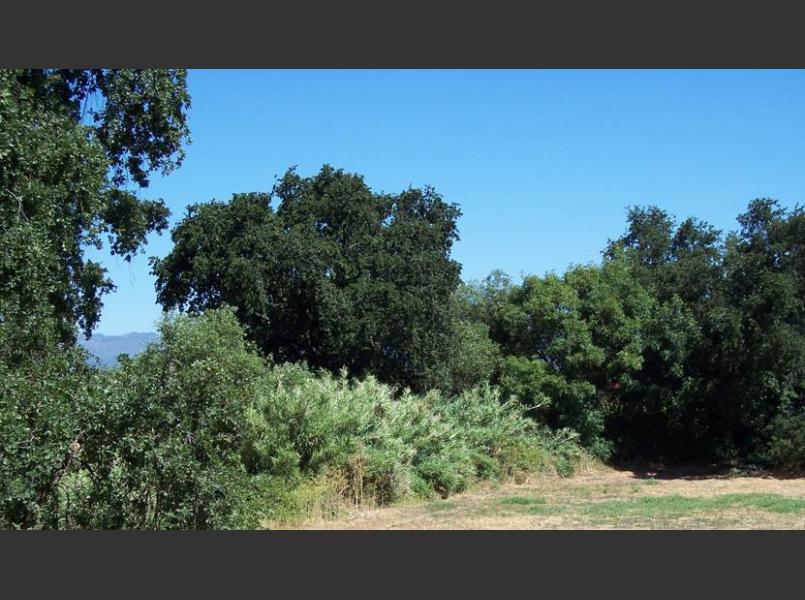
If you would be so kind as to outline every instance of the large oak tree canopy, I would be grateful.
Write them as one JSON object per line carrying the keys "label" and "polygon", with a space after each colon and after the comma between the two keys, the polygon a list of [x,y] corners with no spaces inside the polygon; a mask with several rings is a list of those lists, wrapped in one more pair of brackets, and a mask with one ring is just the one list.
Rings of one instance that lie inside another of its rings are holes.
{"label": "large oak tree canopy", "polygon": [[[304,178],[291,169],[277,182],[271,193],[237,194],[229,201],[193,205],[173,232],[174,250],[163,260],[154,260],[158,301],[165,307],[198,312],[225,304],[233,305],[252,338],[278,361],[304,360],[312,366],[336,371],[345,366],[352,375],[373,374],[384,380],[422,390],[438,382],[450,351],[452,319],[452,296],[459,283],[460,265],[449,256],[453,242],[458,239],[456,222],[461,213],[456,205],[445,202],[432,188],[409,189],[397,194],[373,193],[361,176],[324,166],[316,176]],[[280,201],[275,211],[271,200]]]}

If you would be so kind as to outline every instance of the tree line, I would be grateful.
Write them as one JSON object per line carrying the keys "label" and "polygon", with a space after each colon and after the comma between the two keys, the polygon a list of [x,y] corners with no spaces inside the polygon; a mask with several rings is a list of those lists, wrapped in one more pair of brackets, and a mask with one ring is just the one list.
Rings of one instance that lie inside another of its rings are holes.
{"label": "tree line", "polygon": [[768,198],[751,201],[734,231],[724,233],[693,217],[679,221],[658,207],[629,208],[625,231],[604,248],[599,262],[514,282],[500,271],[479,282],[463,283],[451,254],[461,210],[430,187],[375,193],[360,175],[326,166],[307,178],[290,168],[269,191],[233,195],[230,200],[193,204],[171,232],[173,248],[165,258],[151,260],[158,303],[177,316],[163,323],[160,343],[109,373],[90,368],[75,340],[98,324],[105,295],[115,288],[102,266],[84,256],[87,246],[104,247],[127,260],[143,252],[148,234],[167,230],[169,212],[163,201],[139,198],[153,172],[169,173],[181,165],[189,138],[187,119],[190,101],[184,70],[0,70],[0,393],[0,486],[4,526],[197,527],[236,525],[269,496],[270,512],[288,504],[288,493],[341,474],[353,496],[363,489],[384,502],[408,493],[451,493],[471,479],[549,463],[564,472],[578,454],[566,442],[572,439],[603,460],[701,461],[754,465],[792,472],[805,469],[805,214]]}
{"label": "tree line", "polygon": [[564,274],[530,275],[517,285],[499,271],[481,282],[462,284],[459,279],[460,266],[449,257],[460,211],[430,190],[409,190],[399,195],[372,194],[361,177],[325,166],[318,175],[304,179],[290,170],[270,194],[235,195],[230,202],[193,205],[173,231],[174,249],[165,259],[154,261],[159,301],[167,308],[196,312],[233,305],[250,338],[279,361],[300,361],[335,372],[345,367],[352,376],[372,374],[389,384],[422,392],[433,388],[456,394],[488,380],[530,408],[535,418],[554,428],[573,428],[585,446],[603,459],[772,463],[795,467],[800,459],[786,441],[803,417],[805,357],[805,296],[802,243],[805,238],[805,214],[800,207],[788,211],[771,199],[755,199],[738,218],[739,230],[725,234],[692,217],[679,222],[658,207],[633,207],[628,211],[626,231],[607,245],[598,264],[571,266]]}

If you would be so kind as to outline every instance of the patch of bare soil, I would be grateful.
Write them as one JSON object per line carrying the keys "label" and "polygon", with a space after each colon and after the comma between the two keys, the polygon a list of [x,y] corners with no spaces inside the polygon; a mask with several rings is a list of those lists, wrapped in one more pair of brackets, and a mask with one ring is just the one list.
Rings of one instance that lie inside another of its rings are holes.
{"label": "patch of bare soil", "polygon": [[438,501],[370,509],[352,509],[338,519],[309,522],[295,528],[352,530],[485,529],[762,529],[805,529],[805,478],[785,479],[751,476],[743,477],[680,473],[648,473],[593,467],[571,478],[541,475],[520,484],[481,485],[466,493]]}

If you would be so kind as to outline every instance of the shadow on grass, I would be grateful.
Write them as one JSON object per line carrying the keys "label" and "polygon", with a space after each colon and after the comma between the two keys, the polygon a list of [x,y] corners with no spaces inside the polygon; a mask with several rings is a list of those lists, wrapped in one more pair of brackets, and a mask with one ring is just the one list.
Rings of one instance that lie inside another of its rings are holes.
{"label": "shadow on grass", "polygon": [[782,480],[800,478],[804,474],[791,474],[777,473],[754,466],[721,465],[713,464],[678,464],[674,465],[635,463],[611,464],[614,469],[631,473],[634,478],[644,480],[681,480],[692,481],[710,479],[727,479],[739,477],[757,477]]}

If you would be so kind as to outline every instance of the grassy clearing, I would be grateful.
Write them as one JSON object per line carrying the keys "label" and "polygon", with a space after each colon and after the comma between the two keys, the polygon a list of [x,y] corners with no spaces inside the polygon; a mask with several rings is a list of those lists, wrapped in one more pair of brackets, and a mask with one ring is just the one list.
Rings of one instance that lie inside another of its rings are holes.
{"label": "grassy clearing", "polygon": [[676,479],[642,479],[629,472],[598,468],[568,479],[546,476],[538,476],[520,485],[511,483],[494,486],[486,486],[443,500],[416,505],[396,506],[354,512],[344,518],[308,522],[305,527],[325,529],[805,529],[805,479],[780,480],[755,477]]}
{"label": "grassy clearing", "polygon": [[[689,497],[676,494],[661,496],[644,496],[636,498],[620,498],[609,500],[596,500],[588,502],[573,502],[559,501],[548,504],[544,498],[517,497],[518,502],[506,504],[527,507],[527,513],[533,515],[565,515],[569,521],[587,524],[592,527],[610,526],[615,527],[662,528],[673,528],[686,522],[700,526],[715,525],[726,526],[734,521],[739,521],[740,514],[750,513],[752,519],[762,518],[762,513],[773,515],[805,515],[805,498],[790,498],[775,494],[751,494],[730,494],[713,497]],[[768,519],[770,524],[774,521],[773,517]],[[607,494],[614,495],[613,490]]]}

